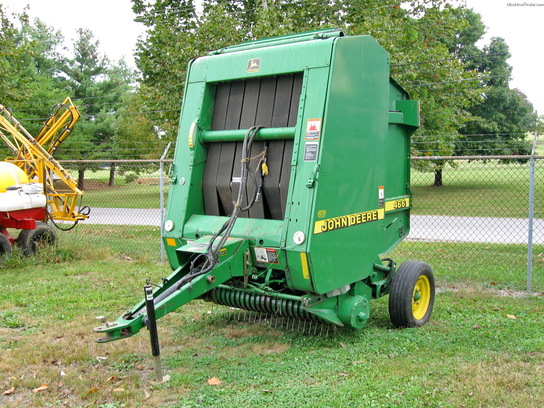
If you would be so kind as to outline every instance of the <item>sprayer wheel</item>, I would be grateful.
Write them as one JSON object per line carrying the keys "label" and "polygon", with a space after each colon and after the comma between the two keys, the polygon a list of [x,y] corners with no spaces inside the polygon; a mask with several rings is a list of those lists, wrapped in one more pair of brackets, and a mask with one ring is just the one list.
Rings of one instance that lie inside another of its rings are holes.
{"label": "sprayer wheel", "polygon": [[424,325],[429,319],[434,304],[435,290],[435,286],[433,272],[429,265],[423,262],[415,261],[405,261],[398,269],[392,281],[389,297],[389,312],[392,323],[397,327],[418,327]]}
{"label": "sprayer wheel", "polygon": [[56,243],[57,237],[56,233],[50,225],[42,222],[36,222],[36,228],[31,230],[22,230],[19,235],[16,242],[17,244],[22,250],[25,256],[32,256],[41,248],[45,246],[52,246]]}
{"label": "sprayer wheel", "polygon": [[6,236],[1,233],[0,234],[0,263],[11,256],[12,249],[11,244],[9,240]]}

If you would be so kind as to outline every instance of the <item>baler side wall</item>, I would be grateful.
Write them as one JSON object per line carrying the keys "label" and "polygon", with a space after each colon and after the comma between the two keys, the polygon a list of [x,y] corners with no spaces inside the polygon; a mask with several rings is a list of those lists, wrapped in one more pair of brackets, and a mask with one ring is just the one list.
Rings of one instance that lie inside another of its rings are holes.
{"label": "baler side wall", "polygon": [[[378,256],[397,244],[402,238],[398,231],[408,224],[407,210],[388,214],[380,200],[380,187],[385,193],[385,198],[402,196],[406,195],[406,157],[391,159],[390,152],[398,148],[404,156],[406,141],[401,132],[391,137],[389,126],[390,91],[389,78],[389,55],[371,36],[337,38],[335,42],[320,148],[320,166],[311,225],[316,226],[310,237],[310,248],[312,263],[311,275],[316,293],[325,293],[367,278],[374,273],[373,264],[379,261]],[[317,227],[325,220],[332,220],[324,230]],[[403,177],[404,180],[389,184],[393,177]]]}

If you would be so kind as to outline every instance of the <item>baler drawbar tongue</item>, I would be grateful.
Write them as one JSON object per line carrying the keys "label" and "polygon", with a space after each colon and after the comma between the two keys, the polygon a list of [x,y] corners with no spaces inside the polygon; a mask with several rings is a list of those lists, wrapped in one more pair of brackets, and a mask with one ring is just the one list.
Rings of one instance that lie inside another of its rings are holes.
{"label": "baler drawbar tongue", "polygon": [[[190,261],[173,272],[153,294],[156,318],[158,319],[189,302],[205,294],[223,283],[236,276],[242,276],[244,272],[244,255],[248,250],[248,241],[240,238],[228,238],[225,245],[220,248],[219,255],[219,261],[211,271],[201,274],[197,270],[189,280],[191,265]],[[112,323],[108,323],[93,330],[98,333],[105,333],[104,337],[99,338],[97,342],[107,342],[129,337],[137,333],[146,325],[147,317],[144,299],[130,311]],[[191,258],[191,262],[199,255],[204,254],[212,237],[207,236],[179,248],[178,251],[195,254]]]}

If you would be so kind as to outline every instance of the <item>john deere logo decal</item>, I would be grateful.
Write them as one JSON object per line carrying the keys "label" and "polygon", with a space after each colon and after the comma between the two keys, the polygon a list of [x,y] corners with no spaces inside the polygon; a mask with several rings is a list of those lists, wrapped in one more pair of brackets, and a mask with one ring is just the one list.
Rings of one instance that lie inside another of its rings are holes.
{"label": "john deere logo decal", "polygon": [[261,62],[260,58],[253,58],[248,61],[247,68],[247,72],[249,73],[258,72],[260,68],[260,62]]}

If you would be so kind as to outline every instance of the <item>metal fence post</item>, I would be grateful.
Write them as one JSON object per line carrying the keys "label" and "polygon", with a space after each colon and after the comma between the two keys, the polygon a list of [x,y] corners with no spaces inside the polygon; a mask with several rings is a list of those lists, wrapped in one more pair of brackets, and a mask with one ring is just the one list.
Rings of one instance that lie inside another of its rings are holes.
{"label": "metal fence post", "polygon": [[165,214],[164,193],[164,161],[166,157],[168,151],[171,145],[171,142],[169,142],[164,151],[160,159],[160,225],[161,237],[160,241],[161,245],[161,262],[165,262],[165,250],[164,243],[162,238],[164,231],[164,218]]}
{"label": "metal fence post", "polygon": [[534,217],[534,193],[535,185],[534,187],[535,171],[535,155],[538,132],[535,132],[533,144],[530,161],[530,174],[529,197],[529,213],[528,236],[528,244],[527,267],[527,292],[529,295],[532,291],[532,280],[533,248],[533,235],[534,229],[533,225]]}

